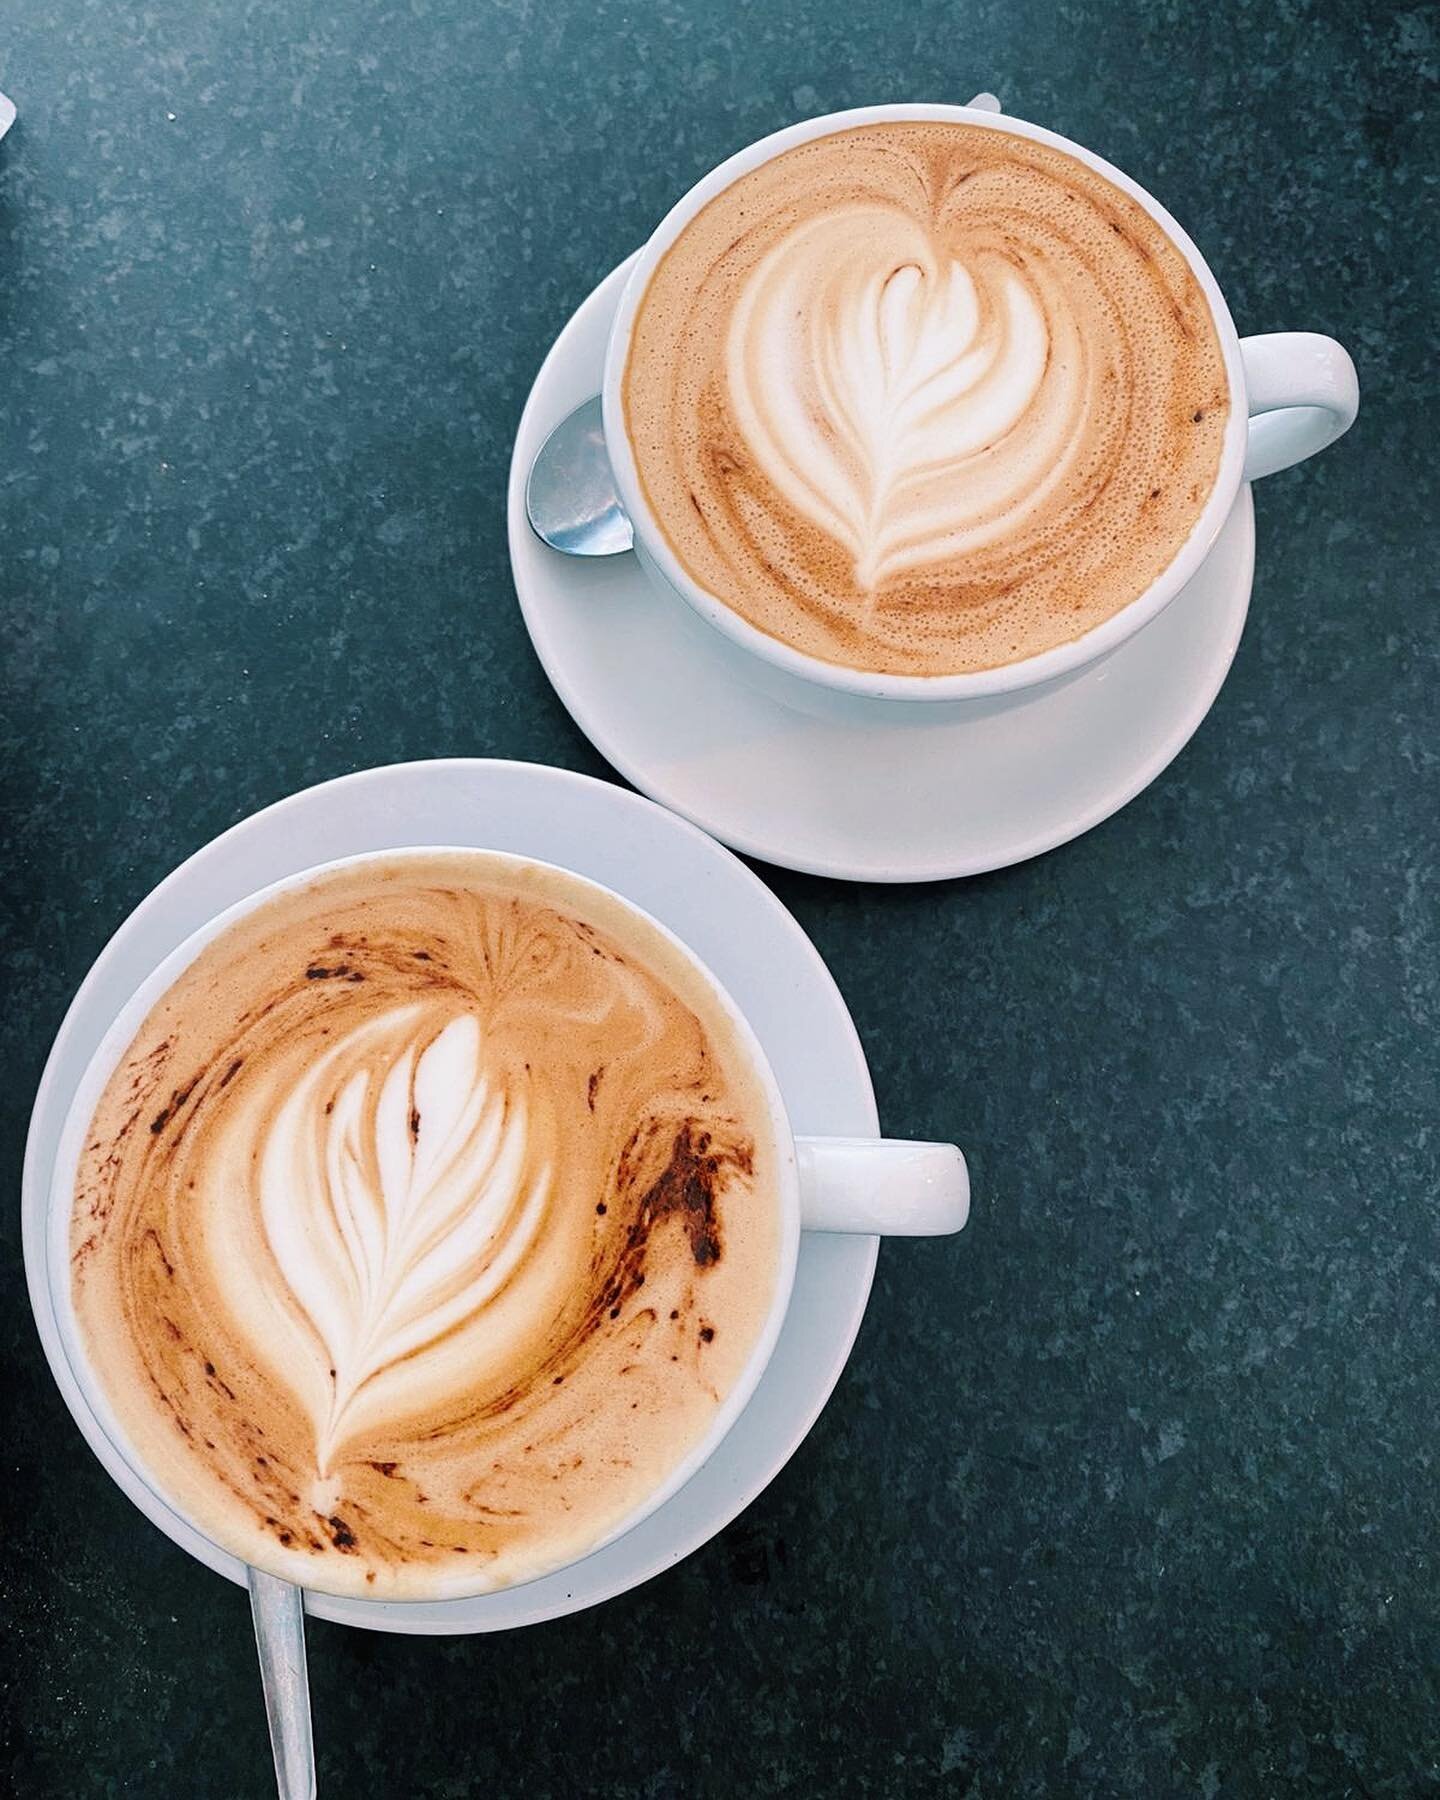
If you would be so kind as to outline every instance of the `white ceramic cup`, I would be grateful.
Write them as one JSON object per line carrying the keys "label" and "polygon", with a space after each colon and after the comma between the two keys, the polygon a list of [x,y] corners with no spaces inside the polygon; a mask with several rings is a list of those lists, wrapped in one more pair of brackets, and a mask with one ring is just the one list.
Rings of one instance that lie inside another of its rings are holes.
{"label": "white ceramic cup", "polygon": [[[680,1490],[712,1454],[751,1399],[779,1336],[790,1298],[801,1230],[908,1236],[944,1235],[961,1230],[969,1213],[969,1183],[965,1160],[956,1146],[895,1140],[796,1137],[790,1128],[778,1084],[751,1026],[713,973],[670,929],[619,894],[570,870],[560,870],[567,880],[611,900],[674,947],[702,979],[731,1025],[767,1103],[778,1174],[781,1229],[774,1297],[749,1359],[704,1437],[647,1497],[584,1554],[592,1554],[630,1530]],[[63,1353],[83,1397],[113,1448],[140,1483],[202,1536],[208,1535],[149,1472],[108,1403],[79,1330],[71,1292],[69,1231],[76,1172],[94,1110],[110,1077],[154,1004],[217,935],[266,901],[337,870],[370,862],[388,866],[438,854],[482,857],[492,864],[536,867],[539,860],[467,847],[419,847],[363,854],[321,864],[266,886],[215,916],[168,955],[126,1002],[102,1040],[75,1091],[62,1130],[53,1170],[46,1227],[46,1277]],[[280,1553],[263,1567],[269,1574],[304,1583],[304,1560]],[[485,1590],[462,1581],[415,1605]],[[377,1593],[372,1604],[391,1616],[408,1604]]]}
{"label": "white ceramic cup", "polygon": [[[1358,385],[1352,361],[1342,346],[1326,336],[1301,332],[1239,338],[1219,286],[1194,244],[1165,209],[1125,174],[1085,148],[1034,124],[998,116],[994,100],[983,95],[969,105],[905,104],[857,108],[812,119],[770,135],[729,158],[692,188],[667,214],[640,253],[627,282],[607,342],[602,393],[605,438],[618,492],[633,526],[636,559],[663,594],[677,598],[742,653],[736,670],[774,695],[809,710],[852,717],[881,715],[935,718],[977,700],[1055,681],[1104,656],[1152,620],[1200,569],[1244,482],[1287,468],[1325,447],[1347,430],[1358,412]],[[806,141],[855,127],[903,120],[955,122],[1040,142],[1067,153],[1095,169],[1149,212],[1185,258],[1206,297],[1221,344],[1230,393],[1230,411],[1217,478],[1200,516],[1170,564],[1144,593],[1081,637],[1020,661],[972,673],[932,676],[884,674],[820,661],[759,630],[689,575],[671,549],[646,502],[625,427],[621,390],[637,309],[658,263],[691,219],[718,193],[760,165]]]}

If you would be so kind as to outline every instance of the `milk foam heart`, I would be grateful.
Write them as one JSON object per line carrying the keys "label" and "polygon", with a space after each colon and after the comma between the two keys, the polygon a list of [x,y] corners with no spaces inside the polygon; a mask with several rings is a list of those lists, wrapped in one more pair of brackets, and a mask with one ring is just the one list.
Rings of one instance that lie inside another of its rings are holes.
{"label": "milk foam heart", "polygon": [[1065,153],[1010,133],[959,124],[901,122],[868,126],[809,141],[744,174],[691,219],[658,263],[637,310],[621,395],[642,489],[671,548],[693,579],[763,631],[823,660],[890,673],[948,675],[1013,662],[1079,636],[1140,595],[1171,561],[1201,512],[1217,473],[1230,401],[1219,340],[1194,273],[1148,212],[1098,172]]}
{"label": "milk foam heart", "polygon": [[223,1547],[308,1585],[343,1592],[425,1597],[502,1585],[574,1559],[635,1508],[696,1445],[745,1365],[769,1312],[780,1236],[768,1103],[719,1001],[675,946],[617,902],[557,871],[460,853],[359,864],[270,899],[211,943],[154,1008],[106,1086],[81,1158],[72,1223],[72,1294],[86,1350],[125,1434],[162,1489]]}
{"label": "milk foam heart", "polygon": [[960,261],[942,261],[915,222],[880,209],[840,209],[782,240],[752,272],[738,298],[727,342],[725,372],[738,429],[777,495],[850,551],[855,584],[870,594],[894,578],[1012,531],[1019,513],[1042,502],[1045,474],[1062,454],[1077,424],[1079,385],[1062,370],[1050,409],[1053,429],[969,482],[964,470],[986,447],[1003,443],[1035,399],[1050,358],[1050,331],[1039,299],[1003,260],[973,276]]}

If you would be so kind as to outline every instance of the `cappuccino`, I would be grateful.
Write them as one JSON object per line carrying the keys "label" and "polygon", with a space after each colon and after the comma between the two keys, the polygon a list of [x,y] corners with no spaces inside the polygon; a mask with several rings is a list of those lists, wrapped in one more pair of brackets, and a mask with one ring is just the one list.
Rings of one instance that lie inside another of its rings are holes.
{"label": "cappuccino", "polygon": [[1148,211],[1098,171],[1067,153],[1007,131],[962,123],[903,121],[868,125],[808,141],[743,174],[687,222],[656,267],[637,310],[622,383],[623,412],[641,487],[664,540],[691,578],[762,632],[822,661],[889,674],[941,677],[1020,661],[1081,636],[1140,596],[1171,563],[1201,514],[1218,472],[1230,403],[1222,346],[1193,270]]}
{"label": "cappuccino", "polygon": [[500,1587],[582,1556],[654,1493],[700,1441],[749,1361],[771,1311],[782,1237],[771,1104],[726,1008],[687,957],[654,926],[600,889],[558,870],[474,851],[367,859],[265,899],[206,946],[155,1005],[104,1087],[80,1157],[71,1222],[71,1291],[83,1346],[125,1436],[158,1489],[224,1549],[308,1587],[381,1598],[429,1598]]}

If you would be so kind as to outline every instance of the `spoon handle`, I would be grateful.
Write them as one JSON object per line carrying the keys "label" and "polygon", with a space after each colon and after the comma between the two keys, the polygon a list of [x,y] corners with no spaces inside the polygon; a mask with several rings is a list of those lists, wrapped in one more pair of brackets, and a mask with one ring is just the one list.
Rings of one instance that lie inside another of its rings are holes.
{"label": "spoon handle", "polygon": [[248,1581],[279,1800],[315,1800],[316,1784],[304,1634],[303,1598],[301,1589],[251,1567]]}

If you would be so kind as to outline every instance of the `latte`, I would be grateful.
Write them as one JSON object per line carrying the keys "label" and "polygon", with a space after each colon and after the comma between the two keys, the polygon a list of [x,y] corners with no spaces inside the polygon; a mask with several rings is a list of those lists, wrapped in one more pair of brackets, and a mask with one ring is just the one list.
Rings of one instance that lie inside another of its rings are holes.
{"label": "latte", "polygon": [[624,415],[642,490],[665,540],[690,577],[761,631],[821,660],[871,671],[928,676],[983,670],[1026,658],[1079,637],[1141,595],[1171,562],[1201,514],[1218,472],[1230,401],[1221,345],[1204,295],[1185,258],[1147,211],[1095,169],[1062,151],[1008,132],[959,123],[891,122],[843,131],[798,145],[741,176],[689,220],[657,266],[637,310],[622,385]]}
{"label": "latte", "polygon": [[559,871],[475,852],[367,860],[269,898],[211,942],[155,1005],[104,1088],[80,1159],[71,1225],[71,1294],[86,1354],[127,1438],[162,1492],[225,1549],[312,1588],[396,1599],[478,1591],[534,1576],[582,1555],[656,1490],[703,1436],[748,1362],[772,1307],[782,1232],[769,1101],[723,1005],[675,945],[611,897]]}

